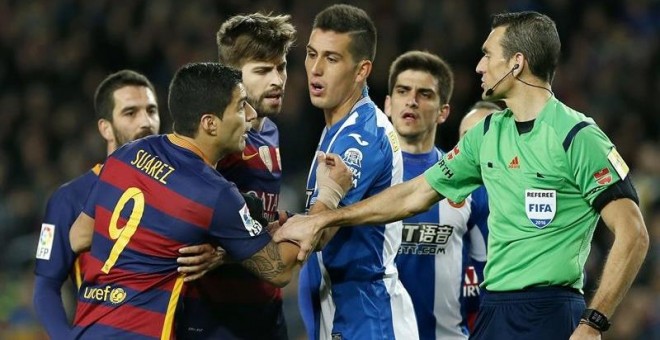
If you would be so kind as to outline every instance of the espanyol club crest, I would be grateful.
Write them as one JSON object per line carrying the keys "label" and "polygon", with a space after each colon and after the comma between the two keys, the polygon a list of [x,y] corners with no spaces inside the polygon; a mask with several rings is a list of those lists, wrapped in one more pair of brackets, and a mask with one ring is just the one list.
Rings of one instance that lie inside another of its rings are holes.
{"label": "espanyol club crest", "polygon": [[525,209],[527,216],[530,220],[537,228],[542,229],[546,227],[554,218],[557,206],[556,205],[556,190],[551,190],[527,189],[525,192]]}

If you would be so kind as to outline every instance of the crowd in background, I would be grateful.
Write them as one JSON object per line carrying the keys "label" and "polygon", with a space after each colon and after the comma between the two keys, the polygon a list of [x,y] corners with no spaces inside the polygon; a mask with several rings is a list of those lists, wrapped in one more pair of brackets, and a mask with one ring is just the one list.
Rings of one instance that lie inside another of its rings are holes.
{"label": "crowd in background", "polygon": [[[0,338],[45,339],[32,313],[31,300],[33,259],[46,200],[54,189],[105,159],[105,145],[96,128],[92,102],[95,87],[107,74],[126,67],[148,75],[156,87],[162,120],[161,132],[171,132],[171,122],[167,108],[167,86],[177,68],[190,61],[216,61],[215,34],[222,21],[232,15],[258,11],[290,14],[299,33],[297,42],[289,55],[288,80],[282,114],[276,119],[280,128],[282,161],[284,170],[283,207],[297,212],[303,208],[304,180],[323,125],[323,113],[310,105],[304,68],[305,47],[314,15],[333,1],[309,0],[246,1],[242,0],[161,1],[0,0],[0,210],[0,330]],[[382,104],[387,90],[388,66],[398,54],[411,49],[427,50],[443,57],[454,69],[456,82],[449,121],[439,128],[440,148],[447,149],[457,142],[459,119],[481,95],[480,80],[474,69],[481,55],[481,44],[490,30],[490,14],[504,11],[537,10],[555,19],[562,42],[562,58],[552,88],[557,97],[570,106],[594,118],[600,127],[608,134],[630,167],[651,239],[651,249],[638,278],[612,320],[613,328],[603,336],[612,339],[660,339],[660,120],[660,0],[596,1],[546,0],[478,0],[470,1],[408,0],[374,1],[345,1],[365,9],[378,27],[378,47],[374,67],[368,82],[373,100]],[[587,269],[588,283],[584,293],[591,295],[612,237],[603,225],[597,231]],[[296,309],[292,307],[289,319],[294,325]],[[295,298],[295,289],[286,291],[287,298]],[[299,334],[295,325],[289,334]]]}

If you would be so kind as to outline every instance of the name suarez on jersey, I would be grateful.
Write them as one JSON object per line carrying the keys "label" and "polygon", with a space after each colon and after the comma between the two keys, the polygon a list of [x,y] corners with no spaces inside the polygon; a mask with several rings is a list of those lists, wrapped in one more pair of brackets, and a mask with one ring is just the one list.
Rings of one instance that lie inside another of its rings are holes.
{"label": "name suarez on jersey", "polygon": [[156,180],[164,184],[167,184],[166,179],[175,169],[169,165],[160,160],[158,157],[153,155],[142,149],[137,151],[136,156],[134,160],[129,163],[134,166]]}

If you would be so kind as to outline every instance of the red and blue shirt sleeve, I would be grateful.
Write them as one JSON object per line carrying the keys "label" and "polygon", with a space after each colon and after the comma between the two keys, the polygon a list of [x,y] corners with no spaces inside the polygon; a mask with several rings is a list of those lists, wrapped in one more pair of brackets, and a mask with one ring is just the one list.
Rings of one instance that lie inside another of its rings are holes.
{"label": "red and blue shirt sleeve", "polygon": [[263,226],[251,217],[247,206],[243,198],[237,189],[233,184],[227,186],[219,191],[219,197],[216,203],[210,231],[212,238],[223,248],[224,248],[233,259],[240,261],[247,259],[267,245],[271,241],[271,237],[266,230],[266,226]]}

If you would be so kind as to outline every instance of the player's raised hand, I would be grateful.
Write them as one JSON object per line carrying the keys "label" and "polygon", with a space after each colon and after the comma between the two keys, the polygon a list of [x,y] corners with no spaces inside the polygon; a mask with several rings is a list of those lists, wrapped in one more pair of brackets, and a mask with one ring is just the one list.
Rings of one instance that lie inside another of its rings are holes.
{"label": "player's raised hand", "polygon": [[321,202],[330,208],[336,208],[343,197],[352,186],[353,180],[352,172],[350,170],[338,155],[330,153],[326,154],[322,152],[317,152],[317,159],[316,180],[318,189],[317,200]]}

